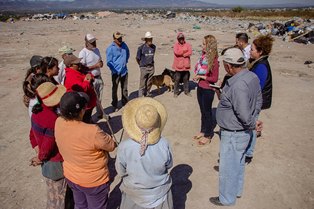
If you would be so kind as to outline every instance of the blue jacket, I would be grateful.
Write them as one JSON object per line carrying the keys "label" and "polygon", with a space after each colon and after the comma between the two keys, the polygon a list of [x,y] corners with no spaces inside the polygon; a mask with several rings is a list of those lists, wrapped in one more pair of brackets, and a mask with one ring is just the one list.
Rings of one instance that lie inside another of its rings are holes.
{"label": "blue jacket", "polygon": [[117,43],[112,42],[106,50],[106,53],[107,65],[111,71],[112,74],[115,74],[123,76],[127,74],[128,71],[127,66],[128,60],[130,55],[128,46],[123,42],[122,41],[121,47],[119,47],[115,44]]}

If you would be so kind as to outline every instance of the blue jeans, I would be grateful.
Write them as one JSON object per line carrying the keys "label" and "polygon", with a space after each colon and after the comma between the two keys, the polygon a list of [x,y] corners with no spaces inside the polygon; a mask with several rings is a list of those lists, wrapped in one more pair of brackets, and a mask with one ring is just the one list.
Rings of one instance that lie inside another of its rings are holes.
{"label": "blue jeans", "polygon": [[[257,138],[257,134],[256,130],[253,130],[253,133],[251,138],[246,152],[246,156],[249,157],[253,157],[253,155],[256,143]],[[257,114],[255,118],[255,121],[257,121],[259,116],[259,114]]]}
{"label": "blue jeans", "polygon": [[214,91],[210,89],[206,89],[199,87],[197,89],[197,97],[201,113],[201,133],[204,133],[204,136],[207,137],[212,137],[213,135],[213,124],[212,119],[213,121],[212,114],[212,103],[214,99],[215,92]]}
{"label": "blue jeans", "polygon": [[245,157],[246,149],[249,143],[252,134],[251,130],[236,132],[221,130],[220,135],[221,140],[220,143],[220,151],[219,174],[219,198],[220,202],[224,205],[234,205],[237,197],[242,195],[244,179],[245,163]]}

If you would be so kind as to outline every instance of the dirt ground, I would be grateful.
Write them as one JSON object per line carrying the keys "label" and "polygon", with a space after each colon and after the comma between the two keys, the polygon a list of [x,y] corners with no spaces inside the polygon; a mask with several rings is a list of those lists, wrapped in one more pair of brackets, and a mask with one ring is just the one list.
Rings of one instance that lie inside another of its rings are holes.
{"label": "dirt ground", "polygon": [[[30,122],[27,111],[22,102],[22,83],[31,55],[56,56],[59,60],[58,48],[66,44],[76,49],[76,56],[84,46],[84,34],[93,33],[98,39],[97,43],[105,62],[105,50],[112,40],[112,32],[119,31],[126,34],[124,39],[130,48],[131,54],[129,62],[129,93],[131,98],[136,97],[139,81],[139,70],[135,60],[136,51],[146,31],[152,31],[157,49],[155,58],[156,66],[156,74],[160,74],[165,67],[171,68],[173,58],[172,47],[178,30],[182,30],[186,35],[193,48],[192,62],[193,66],[199,55],[203,35],[211,34],[217,37],[220,49],[234,44],[235,31],[241,31],[232,22],[212,25],[200,24],[201,30],[192,30],[194,22],[185,22],[173,20],[156,20],[140,19],[140,16],[113,15],[107,18],[96,20],[61,20],[6,23],[0,23],[0,53],[1,57],[0,76],[0,115],[1,119],[0,128],[0,208],[9,209],[38,209],[45,208],[46,194],[46,186],[39,167],[29,167],[29,159],[35,155],[31,148],[28,137]],[[314,46],[283,42],[280,38],[276,39],[270,59],[273,76],[273,103],[271,109],[262,112],[260,118],[265,123],[262,137],[258,138],[253,162],[246,167],[244,193],[233,208],[238,209],[263,209],[267,208],[288,209],[314,209],[314,203],[314,99],[314,66],[303,65],[306,60],[314,60]],[[182,94],[177,98],[165,91],[161,94],[154,93],[155,98],[167,107],[169,117],[163,134],[170,142],[174,155],[174,167],[172,171],[175,209],[199,209],[216,208],[209,201],[209,197],[218,196],[218,173],[214,168],[217,164],[219,148],[219,138],[216,133],[211,144],[199,148],[191,137],[200,130],[200,113],[197,102],[195,85],[191,82],[191,98]],[[111,92],[110,72],[107,67],[103,67],[102,74],[105,84],[103,99],[102,103],[108,113],[110,112]],[[127,137],[121,126],[121,114],[123,109],[116,113],[111,113],[114,130],[118,139]],[[120,179],[116,177],[111,185],[110,208],[117,208],[120,196],[118,186]],[[225,72],[221,64],[219,77],[223,78]],[[215,97],[213,108],[217,107],[218,101]],[[115,158],[115,151],[110,156]],[[104,121],[99,123],[104,127]]]}

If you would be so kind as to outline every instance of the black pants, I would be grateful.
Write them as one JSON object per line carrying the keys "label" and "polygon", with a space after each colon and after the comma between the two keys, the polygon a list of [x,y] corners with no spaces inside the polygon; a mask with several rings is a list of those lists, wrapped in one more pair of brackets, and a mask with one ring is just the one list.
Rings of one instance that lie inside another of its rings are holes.
{"label": "black pants", "polygon": [[189,82],[190,72],[188,71],[176,71],[175,74],[174,90],[174,94],[179,94],[179,85],[181,81],[183,82],[183,86],[184,90],[185,93],[189,93]]}
{"label": "black pants", "polygon": [[128,82],[128,72],[127,74],[123,76],[115,74],[112,74],[112,103],[111,101],[112,106],[117,107],[118,103],[118,99],[117,94],[118,85],[120,82],[121,90],[121,99],[123,107],[128,101],[128,88],[127,90]]}
{"label": "black pants", "polygon": [[197,97],[201,113],[201,133],[204,133],[204,136],[207,137],[212,137],[213,135],[213,130],[212,108],[212,104],[214,97],[215,93],[214,91],[210,89],[206,89],[199,87],[197,89]]}

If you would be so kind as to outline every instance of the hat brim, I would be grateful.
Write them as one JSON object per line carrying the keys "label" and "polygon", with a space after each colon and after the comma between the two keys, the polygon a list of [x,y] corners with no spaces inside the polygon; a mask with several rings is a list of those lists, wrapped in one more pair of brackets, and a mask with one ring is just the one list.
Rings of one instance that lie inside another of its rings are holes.
{"label": "hat brim", "polygon": [[158,142],[161,136],[161,133],[166,123],[167,119],[167,113],[166,109],[163,104],[162,104],[156,100],[151,98],[143,97],[145,98],[139,98],[129,101],[125,107],[122,116],[122,123],[125,130],[132,139],[137,142],[141,142],[140,141],[142,137],[142,133],[140,129],[137,125],[135,117],[138,110],[140,108],[144,105],[148,104],[154,106],[157,110],[158,113],[160,117],[160,127],[156,128],[148,134],[148,139],[147,144],[154,144]]}
{"label": "hat brim", "polygon": [[50,96],[49,97],[42,100],[43,104],[48,107],[53,107],[59,104],[62,96],[64,95],[66,91],[66,87],[65,87],[62,85],[57,85],[57,90]]}
{"label": "hat brim", "polygon": [[98,39],[96,38],[92,38],[94,39],[87,40],[87,42],[92,43],[96,41]]}
{"label": "hat brim", "polygon": [[144,41],[146,39],[151,39],[155,37],[153,36],[148,36],[150,37],[146,37],[140,38]]}

